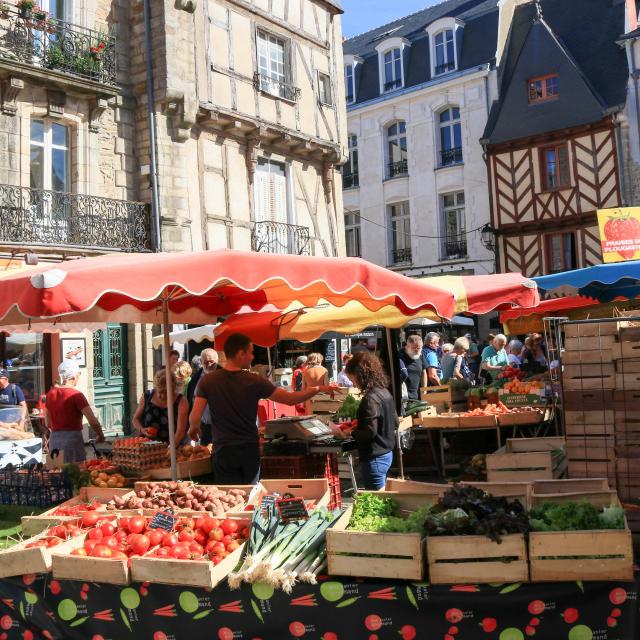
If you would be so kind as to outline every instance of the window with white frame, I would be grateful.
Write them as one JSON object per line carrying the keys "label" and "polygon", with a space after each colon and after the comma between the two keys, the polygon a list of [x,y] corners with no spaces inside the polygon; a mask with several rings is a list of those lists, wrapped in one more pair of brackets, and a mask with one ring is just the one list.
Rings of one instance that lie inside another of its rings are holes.
{"label": "window with white frame", "polygon": [[467,249],[465,219],[465,200],[464,191],[442,194],[441,196],[442,224],[442,259],[446,260],[465,257],[467,254]]}
{"label": "window with white frame", "polygon": [[69,127],[54,121],[33,119],[31,123],[30,140],[30,188],[66,192],[71,191],[70,168]]}
{"label": "window with white frame", "polygon": [[459,107],[451,106],[440,112],[439,117],[440,143],[440,167],[449,166],[455,164],[461,163],[463,159],[462,154],[461,125]]}
{"label": "window with white frame", "polygon": [[329,75],[322,72],[318,72],[318,78],[319,100],[321,104],[329,106],[333,106],[333,102],[331,86],[331,79]]}
{"label": "window with white frame", "polygon": [[42,10],[47,11],[50,17],[58,20],[69,21],[66,9],[67,2],[64,0],[40,0],[38,4]]}
{"label": "window with white frame", "polygon": [[359,186],[358,153],[358,137],[354,134],[350,134],[348,137],[349,158],[343,167],[343,189],[354,188]]}
{"label": "window with white frame", "polygon": [[260,90],[270,94],[293,102],[297,97],[297,89],[291,85],[290,45],[287,40],[264,31],[258,29],[257,36],[258,78],[258,85]]}
{"label": "window with white frame", "polygon": [[383,55],[384,74],[383,77],[384,81],[383,88],[385,92],[394,90],[403,86],[402,53],[400,48],[396,47],[386,51]]}
{"label": "window with white frame", "polygon": [[361,232],[359,211],[351,211],[349,212],[345,212],[345,226],[346,248],[346,255],[349,257],[361,257]]}
{"label": "window with white frame", "polygon": [[259,157],[257,164],[254,180],[254,205],[256,226],[255,231],[255,250],[270,253],[290,253],[288,226],[287,183],[286,164]]}
{"label": "window with white frame", "polygon": [[354,64],[347,64],[344,69],[345,83],[345,95],[347,104],[352,104],[355,100],[355,83]]}
{"label": "window with white frame", "polygon": [[401,120],[393,123],[386,128],[387,154],[387,167],[386,178],[392,178],[399,177],[408,175],[408,164],[407,147],[406,122]]}
{"label": "window with white frame", "polygon": [[454,34],[454,29],[445,29],[435,34],[434,40],[435,66],[435,75],[439,75],[456,69],[456,60]]}
{"label": "window with white frame", "polygon": [[394,265],[412,262],[411,237],[411,228],[409,202],[405,201],[388,205],[388,212],[390,239],[390,264]]}

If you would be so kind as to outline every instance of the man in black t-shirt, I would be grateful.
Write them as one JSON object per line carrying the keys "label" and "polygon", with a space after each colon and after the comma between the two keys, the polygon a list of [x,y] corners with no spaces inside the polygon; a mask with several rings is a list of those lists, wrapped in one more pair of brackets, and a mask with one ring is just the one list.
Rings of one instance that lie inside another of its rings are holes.
{"label": "man in black t-shirt", "polygon": [[407,390],[408,398],[412,400],[420,400],[420,387],[427,387],[427,373],[426,364],[423,354],[423,343],[422,338],[418,335],[410,335],[407,340],[404,350],[400,354],[400,366],[401,380],[405,383]]}
{"label": "man in black t-shirt", "polygon": [[225,366],[203,376],[197,386],[192,410],[189,419],[189,436],[196,441],[200,437],[202,413],[208,405],[212,423],[213,452],[212,462],[215,481],[219,484],[254,484],[259,480],[260,460],[257,412],[260,399],[267,399],[291,406],[306,401],[320,392],[331,393],[335,387],[330,385],[311,387],[303,391],[293,392],[277,387],[269,380],[249,370],[254,356],[254,349],[250,339],[242,334],[232,334],[227,338],[224,348],[226,359]]}

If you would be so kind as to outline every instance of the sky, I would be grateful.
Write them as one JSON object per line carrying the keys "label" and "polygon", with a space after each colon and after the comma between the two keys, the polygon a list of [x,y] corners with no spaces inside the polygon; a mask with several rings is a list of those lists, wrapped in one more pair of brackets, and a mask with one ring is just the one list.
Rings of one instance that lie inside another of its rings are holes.
{"label": "sky", "polygon": [[343,31],[344,36],[348,38],[360,34],[437,3],[442,0],[398,0],[394,1],[386,0],[342,0],[342,6],[345,12],[342,17]]}

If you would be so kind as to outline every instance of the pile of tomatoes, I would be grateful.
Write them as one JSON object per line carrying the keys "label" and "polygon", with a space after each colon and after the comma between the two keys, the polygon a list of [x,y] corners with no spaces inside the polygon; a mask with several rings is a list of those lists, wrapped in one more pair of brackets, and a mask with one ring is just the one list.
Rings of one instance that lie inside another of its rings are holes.
{"label": "pile of tomatoes", "polygon": [[68,507],[62,506],[59,507],[53,511],[52,515],[63,516],[78,516],[83,513],[89,511],[95,511],[100,507],[100,503],[96,501],[93,501],[88,503],[82,503]]}
{"label": "pile of tomatoes", "polygon": [[196,518],[178,518],[173,531],[148,527],[151,520],[141,516],[123,517],[116,520],[108,520],[96,513],[85,513],[82,518],[83,524],[95,520],[86,534],[83,546],[73,550],[70,555],[127,560],[133,557],[148,555],[153,557],[186,560],[210,560],[216,564],[240,546],[249,537],[249,529],[236,521],[231,519],[220,520],[207,516]]}
{"label": "pile of tomatoes", "polygon": [[40,547],[45,548],[50,548],[56,546],[69,539],[83,534],[81,527],[81,521],[77,520],[61,524],[50,527],[44,532],[43,536],[25,545],[27,549]]}

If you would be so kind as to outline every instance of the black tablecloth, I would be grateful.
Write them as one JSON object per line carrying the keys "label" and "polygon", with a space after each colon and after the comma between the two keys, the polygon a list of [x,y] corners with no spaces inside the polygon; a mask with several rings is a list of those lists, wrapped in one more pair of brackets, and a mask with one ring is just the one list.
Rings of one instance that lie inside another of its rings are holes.
{"label": "black tablecloth", "polygon": [[98,583],[53,580],[50,575],[17,577],[0,581],[0,640],[58,639],[113,640],[132,638],[139,640],[285,640],[291,638],[322,640],[528,640],[638,640],[640,636],[638,594],[640,573],[635,583],[577,583],[434,586],[422,583],[325,578],[317,585],[297,585],[290,596],[262,585],[246,585],[232,592],[225,583],[211,590],[142,584],[120,587]]}

